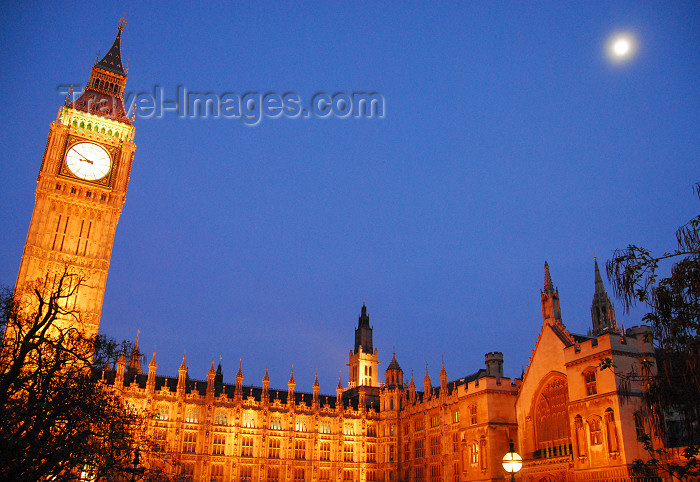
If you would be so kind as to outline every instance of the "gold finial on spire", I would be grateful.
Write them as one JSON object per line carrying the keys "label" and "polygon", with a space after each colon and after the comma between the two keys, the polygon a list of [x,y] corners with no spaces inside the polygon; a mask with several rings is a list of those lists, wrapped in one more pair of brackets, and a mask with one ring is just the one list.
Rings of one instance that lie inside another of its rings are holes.
{"label": "gold finial on spire", "polygon": [[120,33],[124,30],[124,26],[125,26],[127,22],[125,18],[125,13],[123,13],[123,14],[119,21],[118,28],[118,29]]}
{"label": "gold finial on spire", "polygon": [[99,61],[100,55],[100,51],[98,49],[96,56],[94,64],[95,66]]}

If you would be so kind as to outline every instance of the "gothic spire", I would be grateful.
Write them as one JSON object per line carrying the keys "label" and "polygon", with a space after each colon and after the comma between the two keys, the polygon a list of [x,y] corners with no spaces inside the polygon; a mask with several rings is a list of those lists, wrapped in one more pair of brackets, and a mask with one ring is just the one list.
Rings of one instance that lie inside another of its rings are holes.
{"label": "gothic spire", "polygon": [[545,271],[544,288],[541,292],[541,299],[543,314],[543,323],[551,324],[552,323],[562,323],[558,291],[553,284],[549,269],[549,264],[545,261],[544,267]]}
{"label": "gothic spire", "polygon": [[620,333],[616,320],[614,306],[605,290],[596,259],[594,257],[595,287],[591,309],[592,323],[593,327],[592,334],[598,336],[604,333],[609,332]]}
{"label": "gothic spire", "polygon": [[140,362],[141,357],[141,353],[139,349],[139,340],[140,330],[138,330],[136,339],[135,344],[131,352],[129,362],[129,370],[136,373],[140,374],[142,373],[141,360]]}
{"label": "gothic spire", "polygon": [[118,27],[118,32],[113,44],[108,52],[95,66],[121,76],[126,76],[126,73],[122,65],[120,45],[121,39],[121,34],[124,28],[126,22],[123,16]]}
{"label": "gothic spire", "polygon": [[244,378],[242,372],[242,359],[240,359],[239,362],[239,369],[236,376],[237,380],[240,379],[241,383],[243,379]]}
{"label": "gothic spire", "polygon": [[428,364],[426,361],[426,373],[424,379],[424,390],[425,396],[429,398],[432,388],[431,382],[428,371]]}
{"label": "gothic spire", "polygon": [[357,354],[362,346],[363,353],[373,353],[374,350],[373,345],[373,330],[370,326],[366,305],[363,303],[358,321],[358,327],[355,331],[355,340],[354,353]]}
{"label": "gothic spire", "polygon": [[120,46],[121,40],[121,35],[126,21],[122,18],[118,27],[118,32],[113,44],[109,51],[100,61],[95,63],[91,71],[89,79],[82,94],[75,100],[69,97],[66,101],[65,106],[91,114],[115,120],[128,125],[133,125],[124,107],[124,92],[127,76],[126,72],[122,65]]}
{"label": "gothic spire", "polygon": [[555,290],[552,281],[549,269],[548,263],[545,261],[544,270],[545,268],[544,290],[543,292],[548,295],[550,295],[554,294]]}
{"label": "gothic spire", "polygon": [[605,291],[597,262],[597,258],[594,257],[595,273],[595,293],[603,292]]}

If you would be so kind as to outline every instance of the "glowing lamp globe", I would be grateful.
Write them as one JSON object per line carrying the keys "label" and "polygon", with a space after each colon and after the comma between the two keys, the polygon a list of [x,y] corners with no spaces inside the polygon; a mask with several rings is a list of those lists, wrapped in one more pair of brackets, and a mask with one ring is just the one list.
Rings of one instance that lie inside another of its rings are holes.
{"label": "glowing lamp globe", "polygon": [[511,480],[515,480],[515,473],[521,470],[522,466],[522,459],[520,455],[515,452],[513,443],[511,440],[510,445],[510,451],[504,455],[502,461],[502,465],[506,472],[511,474]]}
{"label": "glowing lamp globe", "polygon": [[502,461],[502,465],[507,473],[515,473],[521,470],[522,466],[522,459],[520,455],[513,451],[505,454]]}

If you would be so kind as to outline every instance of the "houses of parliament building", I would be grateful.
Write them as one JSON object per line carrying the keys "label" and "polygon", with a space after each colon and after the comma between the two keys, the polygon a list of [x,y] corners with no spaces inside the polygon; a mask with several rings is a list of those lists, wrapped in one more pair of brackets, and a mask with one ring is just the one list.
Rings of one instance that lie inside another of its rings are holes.
{"label": "houses of parliament building", "polygon": [[[221,367],[213,365],[202,382],[190,378],[184,356],[176,379],[158,375],[155,352],[147,368],[141,366],[138,346],[130,356],[122,356],[115,369],[102,372],[101,377],[125,398],[128,404],[155,414],[148,430],[155,445],[153,452],[141,455],[143,465],[160,466],[166,474],[191,481],[442,482],[507,480],[501,461],[511,442],[525,460],[516,480],[538,482],[573,481],[629,481],[632,460],[646,457],[638,437],[649,429],[647,416],[641,408],[640,387],[633,387],[629,399],[623,400],[615,372],[625,373],[654,355],[652,346],[645,339],[646,327],[620,330],[596,262],[593,267],[592,329],[586,336],[570,333],[562,320],[558,293],[546,263],[541,293],[542,327],[522,379],[503,377],[503,354],[496,352],[486,353],[483,368],[449,379],[443,362],[439,380],[406,378],[395,353],[383,373],[378,373],[380,352],[373,344],[373,331],[366,306],[362,305],[350,354],[347,386],[340,379],[333,395],[322,395],[317,379],[310,393],[297,390],[293,371],[284,390],[271,389],[268,375],[250,385],[250,377],[240,365],[234,381],[225,383]],[[127,75],[121,61],[121,26],[109,52],[93,66],[84,92],[75,100],[68,98],[52,123],[38,177],[35,203],[17,281],[18,288],[67,267],[91,281],[75,293],[72,306],[80,313],[86,335],[97,334],[115,229],[125,198],[135,149],[133,120],[125,110],[123,98]],[[600,371],[600,359],[612,358],[614,369]]]}

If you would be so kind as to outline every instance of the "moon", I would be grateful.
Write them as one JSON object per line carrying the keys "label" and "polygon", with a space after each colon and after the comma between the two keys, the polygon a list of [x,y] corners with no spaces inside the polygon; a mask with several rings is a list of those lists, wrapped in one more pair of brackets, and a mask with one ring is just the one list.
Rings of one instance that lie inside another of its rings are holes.
{"label": "moon", "polygon": [[622,38],[617,40],[613,45],[613,49],[615,54],[619,56],[624,56],[629,52],[630,48],[630,42],[626,39]]}
{"label": "moon", "polygon": [[634,55],[637,49],[637,42],[635,36],[628,32],[614,34],[608,38],[606,49],[608,58],[612,63],[621,63],[630,60]]}

